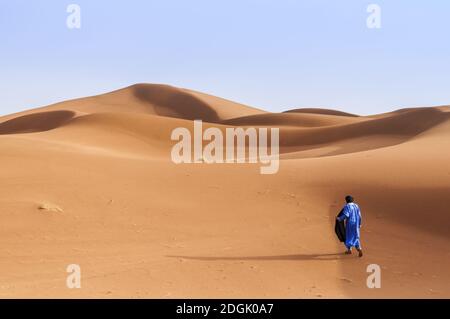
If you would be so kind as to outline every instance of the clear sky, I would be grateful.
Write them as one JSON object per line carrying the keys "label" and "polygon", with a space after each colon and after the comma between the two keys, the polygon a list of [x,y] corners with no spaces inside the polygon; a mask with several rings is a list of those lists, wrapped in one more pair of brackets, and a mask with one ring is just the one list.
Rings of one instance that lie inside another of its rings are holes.
{"label": "clear sky", "polygon": [[[140,82],[171,84],[208,93],[275,112],[301,107],[326,107],[362,114],[372,114],[408,107],[450,104],[450,0],[372,0],[141,0],[38,0],[0,0],[0,114],[7,114],[72,98],[102,93]],[[68,4],[79,4],[81,11],[81,29],[69,29],[66,24]],[[367,28],[367,8],[373,2],[381,7],[381,29]]]}

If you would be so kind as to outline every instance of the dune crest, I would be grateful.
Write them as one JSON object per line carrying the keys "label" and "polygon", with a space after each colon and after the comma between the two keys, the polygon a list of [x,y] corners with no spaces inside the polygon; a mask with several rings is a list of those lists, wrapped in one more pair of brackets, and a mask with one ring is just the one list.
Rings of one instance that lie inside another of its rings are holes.
{"label": "dune crest", "polygon": [[297,109],[294,109],[283,112],[286,113],[307,113],[312,114],[331,115],[337,116],[354,117],[358,117],[359,115],[354,114],[336,110],[320,108],[301,108]]}

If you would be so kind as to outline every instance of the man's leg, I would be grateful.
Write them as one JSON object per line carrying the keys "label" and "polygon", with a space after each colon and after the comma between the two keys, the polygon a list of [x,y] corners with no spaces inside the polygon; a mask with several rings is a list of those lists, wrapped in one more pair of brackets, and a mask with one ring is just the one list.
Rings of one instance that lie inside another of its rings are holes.
{"label": "man's leg", "polygon": [[347,251],[346,250],[345,254],[352,254],[352,252],[351,247],[347,246],[346,245]]}
{"label": "man's leg", "polygon": [[363,256],[363,252],[361,247],[359,246],[356,247],[356,248],[358,252],[358,257],[362,257]]}

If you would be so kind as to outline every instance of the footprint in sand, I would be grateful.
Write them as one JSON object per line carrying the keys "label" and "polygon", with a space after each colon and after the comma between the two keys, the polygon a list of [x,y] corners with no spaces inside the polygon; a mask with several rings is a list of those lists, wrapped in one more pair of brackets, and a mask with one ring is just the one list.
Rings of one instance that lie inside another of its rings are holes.
{"label": "footprint in sand", "polygon": [[51,212],[55,212],[59,213],[63,212],[63,209],[57,205],[49,202],[44,202],[40,204],[39,203],[38,209],[41,211]]}
{"label": "footprint in sand", "polygon": [[353,283],[353,280],[346,278],[340,278],[341,281],[348,283]]}

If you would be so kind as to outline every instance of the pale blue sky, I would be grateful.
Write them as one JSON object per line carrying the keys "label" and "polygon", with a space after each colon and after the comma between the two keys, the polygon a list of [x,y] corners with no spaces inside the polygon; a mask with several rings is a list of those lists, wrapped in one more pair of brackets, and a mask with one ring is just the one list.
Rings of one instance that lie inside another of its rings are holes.
{"label": "pale blue sky", "polygon": [[[102,93],[140,82],[165,83],[197,90],[276,112],[299,107],[328,107],[361,114],[373,114],[404,107],[450,104],[450,0],[388,0],[384,1],[344,0],[130,0],[38,0],[0,0],[0,114],[7,114],[72,98]],[[367,6],[371,3],[380,4],[382,11],[382,29],[367,29]],[[66,8],[71,2],[81,6],[81,29],[68,29],[66,25]]]}

